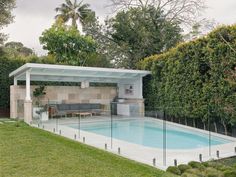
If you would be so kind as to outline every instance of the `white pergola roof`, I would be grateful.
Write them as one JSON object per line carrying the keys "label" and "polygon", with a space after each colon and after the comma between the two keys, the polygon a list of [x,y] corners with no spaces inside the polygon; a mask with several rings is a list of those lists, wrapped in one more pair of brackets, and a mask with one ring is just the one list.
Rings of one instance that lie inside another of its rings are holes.
{"label": "white pergola roof", "polygon": [[134,80],[138,78],[143,77],[151,73],[149,72],[151,71],[137,70],[118,69],[108,68],[86,67],[72,66],[62,65],[40,64],[27,63],[9,74],[9,77],[13,77],[17,80],[26,80],[26,72],[30,72],[30,80],[33,81],[45,81],[68,82],[81,82],[86,81],[90,82],[111,83],[119,83],[120,81],[127,80]]}

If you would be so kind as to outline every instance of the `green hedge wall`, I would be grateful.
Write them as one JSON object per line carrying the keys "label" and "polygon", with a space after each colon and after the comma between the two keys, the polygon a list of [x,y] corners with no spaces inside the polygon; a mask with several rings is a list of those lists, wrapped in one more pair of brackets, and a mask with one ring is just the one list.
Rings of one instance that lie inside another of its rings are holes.
{"label": "green hedge wall", "polygon": [[9,59],[5,57],[0,58],[0,109],[5,109],[10,107],[10,85],[14,84],[13,83],[13,78],[9,78],[9,73],[13,71],[25,63],[24,62],[23,60],[15,60]]}
{"label": "green hedge wall", "polygon": [[152,70],[152,75],[144,79],[144,93],[146,108],[151,110],[156,109],[163,109],[167,111],[169,116],[186,118],[201,119],[205,122],[209,116],[212,120],[216,120],[224,125],[236,125],[236,25],[231,26],[224,26],[215,30],[206,36],[196,40],[181,44],[164,54],[151,56],[143,60],[140,64],[140,69]]}

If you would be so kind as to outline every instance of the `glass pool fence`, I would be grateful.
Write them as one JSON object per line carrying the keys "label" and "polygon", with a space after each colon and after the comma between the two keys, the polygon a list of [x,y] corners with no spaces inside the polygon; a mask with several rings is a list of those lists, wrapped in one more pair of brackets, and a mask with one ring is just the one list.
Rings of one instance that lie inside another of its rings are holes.
{"label": "glass pool fence", "polygon": [[179,107],[170,107],[146,108],[146,112],[141,106],[136,104],[124,105],[113,101],[107,109],[97,110],[79,110],[65,113],[60,115],[52,114],[48,118],[42,118],[42,115],[35,116],[32,124],[37,127],[68,138],[102,149],[106,150],[137,161],[165,169],[165,167],[188,163],[190,161],[197,161],[199,162],[228,157],[236,155],[236,140],[233,136],[235,132],[233,126],[227,124],[221,120],[214,117],[215,114],[209,109],[203,119],[176,116],[174,112],[178,109],[185,111],[186,109]]}

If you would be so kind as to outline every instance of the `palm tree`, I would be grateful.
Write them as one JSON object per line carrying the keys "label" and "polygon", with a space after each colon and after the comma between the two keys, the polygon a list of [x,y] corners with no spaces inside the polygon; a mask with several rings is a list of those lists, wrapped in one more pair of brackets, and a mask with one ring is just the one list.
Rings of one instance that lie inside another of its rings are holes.
{"label": "palm tree", "polygon": [[74,3],[71,2],[71,0],[65,0],[66,2],[67,3],[62,3],[60,6],[55,9],[57,13],[58,12],[60,13],[55,17],[56,19],[60,18],[65,22],[69,22],[67,21],[72,20],[72,26],[76,28],[77,30],[77,19],[83,26],[85,18],[91,13],[91,9],[89,9],[90,4],[83,4],[83,1],[82,1],[78,3],[77,0],[74,0]]}

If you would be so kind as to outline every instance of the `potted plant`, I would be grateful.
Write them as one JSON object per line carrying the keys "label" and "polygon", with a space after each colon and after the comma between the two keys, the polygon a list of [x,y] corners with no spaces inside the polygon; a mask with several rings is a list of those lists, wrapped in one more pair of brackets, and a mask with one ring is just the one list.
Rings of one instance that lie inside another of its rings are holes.
{"label": "potted plant", "polygon": [[35,99],[35,101],[36,99],[35,104],[37,106],[33,107],[33,117],[35,118],[42,119],[40,120],[44,121],[48,120],[48,109],[47,105],[45,106],[42,105],[41,100],[46,93],[45,90],[45,86],[40,86],[36,88],[35,89],[33,92],[33,96]]}
{"label": "potted plant", "polygon": [[47,121],[49,116],[48,115],[48,105],[43,105],[45,106],[39,107],[40,108],[36,110],[36,114],[38,114],[42,122],[43,121]]}

